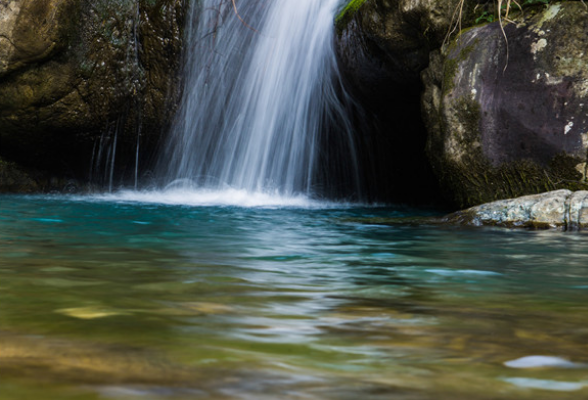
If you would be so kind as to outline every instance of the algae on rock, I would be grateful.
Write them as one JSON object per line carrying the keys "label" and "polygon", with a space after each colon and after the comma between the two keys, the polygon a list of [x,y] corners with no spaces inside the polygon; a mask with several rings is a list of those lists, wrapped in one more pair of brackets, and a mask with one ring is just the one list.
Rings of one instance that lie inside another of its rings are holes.
{"label": "algae on rock", "polygon": [[122,173],[135,168],[134,148],[139,138],[146,154],[155,147],[161,133],[171,122],[174,111],[175,94],[178,90],[183,19],[186,6],[184,0],[167,0],[155,2],[140,0],[111,1],[67,0],[8,0],[0,3],[0,155],[26,166],[63,175],[87,179],[92,159],[97,160],[96,147],[114,146],[115,136],[118,143],[116,167]]}
{"label": "algae on rock", "polygon": [[588,147],[588,115],[584,105],[588,103],[588,65],[583,61],[584,51],[588,46],[588,11],[581,3],[569,2],[551,6],[535,14],[521,15],[516,23],[505,24],[504,31],[509,39],[506,43],[499,22],[472,28],[464,32],[451,45],[432,54],[432,63],[422,76],[425,86],[422,103],[423,115],[428,130],[427,151],[433,167],[447,194],[458,206],[465,207],[500,199],[564,188],[575,190],[586,188],[585,170]]}

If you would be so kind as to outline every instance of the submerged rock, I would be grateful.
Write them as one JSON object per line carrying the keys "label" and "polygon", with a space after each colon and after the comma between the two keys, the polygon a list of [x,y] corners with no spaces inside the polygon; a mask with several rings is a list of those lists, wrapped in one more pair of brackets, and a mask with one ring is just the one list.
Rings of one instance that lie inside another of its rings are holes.
{"label": "submerged rock", "polygon": [[96,167],[117,163],[118,169],[134,169],[134,154],[134,149],[139,137],[144,150],[155,144],[162,129],[170,123],[174,109],[168,102],[177,90],[183,19],[186,6],[182,0],[147,1],[143,0],[108,1],[70,0],[8,0],[0,2],[0,155],[23,165],[61,174],[86,178],[93,158]]}
{"label": "submerged rock", "polygon": [[145,348],[121,345],[106,345],[85,341],[67,340],[38,335],[24,335],[11,332],[0,331],[0,338],[3,344],[3,350],[0,354],[0,367],[7,377],[21,377],[34,376],[39,380],[47,381],[74,382],[81,384],[109,384],[142,383],[154,385],[176,385],[189,384],[201,379],[199,371],[170,361],[161,355]]}
{"label": "submerged rock", "polygon": [[[505,23],[503,32],[498,22],[468,29],[448,47],[433,53],[430,66],[423,74],[425,89],[422,102],[424,119],[428,130],[427,150],[430,160],[443,188],[453,202],[462,208],[499,199],[565,188],[572,190],[587,189],[588,112],[588,8],[580,2],[565,2],[527,10],[516,18],[516,23]],[[546,224],[562,224],[563,219],[545,219]],[[498,220],[518,221],[513,215]],[[524,220],[534,220],[530,214],[519,216]]]}
{"label": "submerged rock", "polygon": [[583,229],[588,228],[588,191],[578,191],[574,192],[565,189],[504,200],[495,201],[454,213],[444,218],[445,222],[465,225],[484,226],[522,227],[538,229],[557,228],[569,230]]}

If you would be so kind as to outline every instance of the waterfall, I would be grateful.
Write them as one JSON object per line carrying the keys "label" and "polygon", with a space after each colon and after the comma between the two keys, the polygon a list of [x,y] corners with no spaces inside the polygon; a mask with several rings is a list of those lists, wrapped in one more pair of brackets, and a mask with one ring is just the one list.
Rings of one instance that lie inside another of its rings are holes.
{"label": "waterfall", "polygon": [[160,162],[168,183],[211,189],[239,189],[251,192],[276,193],[282,195],[328,195],[344,186],[348,193],[356,193],[359,181],[351,131],[342,100],[346,97],[337,74],[335,53],[333,47],[333,20],[340,0],[202,0],[193,2],[187,26],[183,97],[177,119]]}

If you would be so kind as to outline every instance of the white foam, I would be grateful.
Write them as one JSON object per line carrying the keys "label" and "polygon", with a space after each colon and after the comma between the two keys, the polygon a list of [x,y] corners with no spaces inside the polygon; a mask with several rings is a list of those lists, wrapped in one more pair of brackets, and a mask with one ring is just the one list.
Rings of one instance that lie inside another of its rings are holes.
{"label": "white foam", "polygon": [[544,368],[548,367],[555,368],[579,368],[586,367],[586,364],[576,363],[570,361],[563,358],[552,356],[547,356],[536,355],[532,356],[528,356],[504,362],[504,365],[511,368]]}
{"label": "white foam", "polygon": [[315,200],[303,195],[287,196],[278,193],[260,192],[252,192],[241,189],[225,189],[221,190],[203,189],[191,189],[176,188],[165,190],[149,190],[139,191],[123,190],[116,192],[91,196],[85,199],[120,202],[134,202],[173,205],[200,206],[226,206],[270,208],[299,208],[312,209],[345,208],[353,206],[353,204]]}
{"label": "white foam", "polygon": [[588,384],[581,382],[572,382],[549,380],[529,378],[516,377],[514,378],[502,378],[503,382],[504,381],[523,388],[538,389],[556,391],[576,391],[584,388]]}

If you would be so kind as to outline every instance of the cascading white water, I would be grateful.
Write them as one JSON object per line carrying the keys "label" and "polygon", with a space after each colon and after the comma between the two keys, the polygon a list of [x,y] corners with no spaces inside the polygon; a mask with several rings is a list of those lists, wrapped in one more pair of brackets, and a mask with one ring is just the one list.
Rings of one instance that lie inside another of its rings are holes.
{"label": "cascading white water", "polygon": [[[326,170],[337,171],[337,176],[346,182],[332,183],[357,189],[357,169],[349,126],[341,101],[341,93],[333,46],[333,19],[340,0],[202,0],[194,3],[187,29],[185,72],[185,86],[179,116],[170,137],[162,162],[167,182],[173,181],[176,185],[188,184],[209,189],[229,188],[284,195],[312,195],[316,186],[329,187]],[[322,155],[325,144],[329,149],[329,157]],[[340,153],[342,160],[338,162],[333,153]],[[327,127],[331,133],[325,136]]]}

